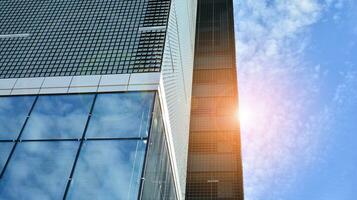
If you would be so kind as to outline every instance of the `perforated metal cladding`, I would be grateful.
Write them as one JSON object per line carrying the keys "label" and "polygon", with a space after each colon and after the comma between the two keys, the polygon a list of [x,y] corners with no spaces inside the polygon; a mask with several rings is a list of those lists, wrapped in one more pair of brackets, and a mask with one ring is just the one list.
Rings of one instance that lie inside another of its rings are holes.
{"label": "perforated metal cladding", "polygon": [[196,41],[194,64],[192,96],[189,143],[189,151],[187,173],[186,199],[200,199],[239,200],[243,199],[242,165],[240,149],[240,133],[238,120],[236,118],[236,113],[238,109],[238,101],[234,38],[232,0],[199,0],[198,7]]}
{"label": "perforated metal cladding", "polygon": [[[165,50],[162,68],[163,82],[164,87],[163,87],[166,97],[168,117],[169,118],[171,131],[174,142],[175,155],[176,159],[180,182],[181,186],[181,190],[185,188],[185,178],[187,158],[187,150],[188,144],[187,144],[189,116],[189,107],[185,98],[186,94],[184,87],[184,76],[182,73],[182,69],[184,68],[182,60],[181,61],[182,55],[180,45],[184,45],[179,40],[180,29],[177,22],[177,2],[183,0],[173,0],[173,1],[170,13]],[[192,59],[193,63],[193,53],[190,58],[189,56],[184,59]],[[183,191],[180,191],[180,195],[183,196]],[[191,66],[191,72],[192,70],[192,64]]]}
{"label": "perforated metal cladding", "polygon": [[196,22],[196,18],[197,0],[172,0],[165,44],[165,49],[161,73],[163,81],[162,91],[165,95],[164,101],[166,102],[165,109],[162,110],[167,113],[169,126],[172,137],[175,157],[176,159],[179,184],[181,188],[180,194],[184,199],[185,193],[188,145],[189,121],[192,81],[194,42],[195,32],[193,26]]}
{"label": "perforated metal cladding", "polygon": [[50,0],[46,1],[34,0],[0,0],[0,78],[10,78],[56,76],[133,73],[146,72],[156,72],[160,71],[170,4],[171,0],[96,0],[92,1],[80,0]]}

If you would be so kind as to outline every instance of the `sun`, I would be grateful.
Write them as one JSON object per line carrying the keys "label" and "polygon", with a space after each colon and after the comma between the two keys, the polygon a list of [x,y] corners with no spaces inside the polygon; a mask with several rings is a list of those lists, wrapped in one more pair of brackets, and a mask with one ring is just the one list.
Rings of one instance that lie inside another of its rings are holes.
{"label": "sun", "polygon": [[237,112],[237,118],[240,122],[240,124],[249,124],[253,122],[254,120],[254,116],[253,111],[246,107],[241,107]]}

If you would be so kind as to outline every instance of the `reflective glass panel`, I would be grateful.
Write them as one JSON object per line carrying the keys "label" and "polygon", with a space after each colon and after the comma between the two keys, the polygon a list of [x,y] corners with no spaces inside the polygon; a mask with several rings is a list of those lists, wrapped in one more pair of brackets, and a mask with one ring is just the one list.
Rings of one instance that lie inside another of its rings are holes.
{"label": "reflective glass panel", "polygon": [[0,181],[0,199],[8,200],[17,199],[35,200],[50,199],[62,199],[66,185],[76,153],[79,142],[24,142],[19,144],[18,144],[6,170],[4,176]]}
{"label": "reflective glass panel", "polygon": [[102,138],[109,137],[113,138],[132,137],[143,137],[147,136],[148,132],[151,109],[154,95],[152,92],[131,92],[127,93],[105,94],[98,94],[95,104],[92,117],[90,121],[86,136],[89,138]]}
{"label": "reflective glass panel", "polygon": [[93,99],[93,95],[53,95],[51,96],[39,96],[39,97],[23,132],[22,139],[52,139],[75,138],[81,138],[88,116]]}
{"label": "reflective glass panel", "polygon": [[23,96],[19,97],[1,97],[0,100],[0,140],[3,139],[16,139],[30,110],[32,105],[35,98],[34,96]]}
{"label": "reflective glass panel", "polygon": [[0,174],[7,160],[12,148],[14,143],[10,142],[0,142]]}
{"label": "reflective glass panel", "polygon": [[155,103],[155,107],[153,117],[150,135],[150,144],[148,149],[147,160],[145,171],[145,181],[144,181],[142,197],[144,199],[155,199],[176,200],[176,192],[175,187],[169,154],[167,146],[161,112],[159,103],[158,98]]}
{"label": "reflective glass panel", "polygon": [[112,140],[110,141],[87,141],[82,148],[82,150],[77,164],[67,199],[79,200],[96,199],[114,200],[118,199],[122,200],[137,199],[138,195],[140,182],[146,145],[146,141],[138,140]]}

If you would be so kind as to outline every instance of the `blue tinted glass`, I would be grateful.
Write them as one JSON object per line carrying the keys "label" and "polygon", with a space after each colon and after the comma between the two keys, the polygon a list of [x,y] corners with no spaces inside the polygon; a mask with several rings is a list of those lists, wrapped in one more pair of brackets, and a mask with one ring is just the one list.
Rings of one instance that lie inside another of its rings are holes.
{"label": "blue tinted glass", "polygon": [[0,174],[7,160],[12,148],[14,143],[10,142],[0,142]]}
{"label": "blue tinted glass", "polygon": [[140,180],[145,152],[146,141],[138,140],[120,140],[112,141],[87,141],[84,145],[81,152],[75,171],[69,194],[67,199],[77,200],[81,199],[85,200],[90,199],[101,199],[110,200],[115,199],[126,200],[137,199],[139,190]]}
{"label": "blue tinted glass", "polygon": [[176,200],[176,192],[175,187],[169,154],[167,146],[161,112],[159,103],[158,99],[156,99],[150,135],[150,148],[148,149],[146,166],[145,171],[145,179],[143,187],[142,199],[155,199]]}
{"label": "blue tinted glass", "polygon": [[40,199],[62,199],[66,185],[76,153],[78,146],[78,142],[25,142],[18,144],[2,179],[0,179],[0,199],[8,200],[13,199],[39,200]]}
{"label": "blue tinted glass", "polygon": [[55,95],[51,96],[41,96],[39,97],[27,123],[22,135],[22,139],[50,139],[77,138],[81,138],[85,126],[93,99],[93,95]]}
{"label": "blue tinted glass", "polygon": [[105,94],[98,95],[96,100],[92,117],[90,121],[86,136],[89,138],[94,137],[102,138],[107,137],[119,138],[124,137],[138,137],[147,136],[149,125],[149,117],[152,105],[154,94],[149,92],[133,92],[129,93]]}
{"label": "blue tinted glass", "polygon": [[22,96],[20,97],[1,97],[0,100],[0,139],[16,139],[20,131],[27,116],[35,98],[34,96]]}

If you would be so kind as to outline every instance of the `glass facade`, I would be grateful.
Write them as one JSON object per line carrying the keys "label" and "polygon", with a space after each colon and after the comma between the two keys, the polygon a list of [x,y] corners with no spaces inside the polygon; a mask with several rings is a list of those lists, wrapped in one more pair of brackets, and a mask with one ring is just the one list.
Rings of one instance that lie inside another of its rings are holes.
{"label": "glass facade", "polygon": [[103,140],[99,141],[89,141],[83,144],[82,151],[79,156],[75,174],[74,174],[73,179],[67,198],[75,200],[82,199],[137,199],[140,184],[140,180],[143,164],[145,154],[146,140],[131,140],[127,141],[121,140]]}
{"label": "glass facade", "polygon": [[4,97],[0,98],[0,133],[0,140],[12,140],[17,139],[19,133],[22,128],[22,126],[28,115],[35,98],[31,96],[29,97]]}
{"label": "glass facade", "polygon": [[39,142],[23,142],[17,145],[13,155],[0,182],[0,199],[59,199],[63,196],[63,192],[66,187],[68,174],[70,174],[71,169],[78,147],[78,142],[68,141],[53,142],[45,141]]}
{"label": "glass facade", "polygon": [[[0,181],[0,199],[86,199],[151,199],[144,196],[153,195],[146,192],[150,188],[160,187],[157,193],[168,199],[177,199],[173,182],[171,167],[161,115],[159,103],[155,102],[155,112],[153,109],[155,92],[127,92],[125,93],[86,94],[0,97],[0,168],[1,172]],[[142,180],[147,180],[143,186]],[[147,172],[143,172],[144,167]]]}
{"label": "glass facade", "polygon": [[149,142],[149,149],[148,153],[146,166],[145,171],[145,178],[143,192],[143,199],[148,199],[152,200],[157,199],[174,200],[177,198],[177,194],[172,174],[172,168],[168,148],[166,141],[165,131],[159,102],[157,97],[154,110],[151,131],[151,136]]}
{"label": "glass facade", "polygon": [[87,137],[92,138],[99,138],[108,137],[112,138],[119,137],[125,138],[138,137],[147,137],[149,130],[149,119],[151,110],[152,96],[143,95],[140,93],[129,93],[126,95],[115,94],[99,95],[97,98],[92,117],[88,127]]}
{"label": "glass facade", "polygon": [[239,200],[243,198],[242,168],[239,123],[236,117],[236,113],[238,110],[238,97],[237,82],[235,60],[235,52],[233,22],[233,7],[232,0],[198,0],[198,7],[194,67],[190,126],[189,151],[187,174],[186,199],[210,199]]}
{"label": "glass facade", "polygon": [[67,0],[49,0],[45,1],[33,0],[20,1],[0,0],[0,78],[40,77],[78,75],[111,74],[148,72],[156,72],[160,71],[170,5],[171,0],[111,0],[89,1]]}
{"label": "glass facade", "polygon": [[37,99],[37,101],[25,126],[20,139],[28,140],[45,139],[74,139],[81,138],[88,116],[94,96],[92,95],[56,95],[54,96],[42,96]]}

